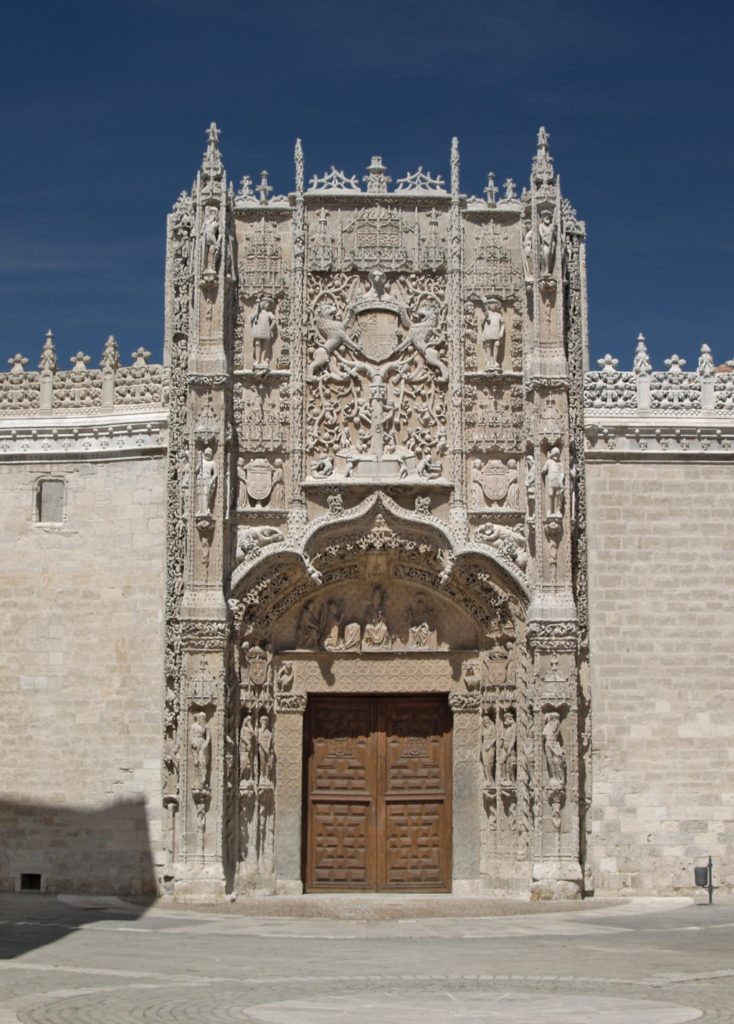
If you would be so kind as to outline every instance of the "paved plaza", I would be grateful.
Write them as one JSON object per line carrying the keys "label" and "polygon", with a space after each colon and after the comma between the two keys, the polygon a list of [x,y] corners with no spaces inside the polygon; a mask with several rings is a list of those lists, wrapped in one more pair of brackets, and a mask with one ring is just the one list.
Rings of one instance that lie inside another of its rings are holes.
{"label": "paved plaza", "polygon": [[588,1024],[674,1024],[734,1021],[734,898],[721,897],[713,907],[688,899],[644,899],[559,905],[430,897],[304,897],[298,900],[255,900],[219,907],[182,908],[159,903],[147,908],[106,898],[10,894],[0,896],[0,1024],[170,1024],[189,1021],[198,1024],[480,1024]]}

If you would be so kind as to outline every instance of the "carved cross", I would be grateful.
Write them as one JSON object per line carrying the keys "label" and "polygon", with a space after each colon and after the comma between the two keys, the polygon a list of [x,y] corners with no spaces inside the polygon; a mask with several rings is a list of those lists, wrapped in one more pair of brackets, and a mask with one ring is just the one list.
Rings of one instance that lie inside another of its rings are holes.
{"label": "carved cross", "polygon": [[686,360],[681,358],[676,353],[668,359],[664,360],[665,365],[668,367],[668,372],[671,374],[681,374],[683,371],[682,367],[686,364]]}
{"label": "carved cross", "polygon": [[207,138],[210,145],[217,146],[221,132],[218,128],[215,122],[212,121],[207,131]]}
{"label": "carved cross", "polygon": [[513,179],[508,177],[504,183],[505,190],[504,201],[508,202],[514,200],[516,197],[515,188],[515,184]]}
{"label": "carved cross", "polygon": [[597,363],[601,368],[602,373],[609,374],[615,373],[619,360],[613,357],[608,353],[601,359],[597,360]]}
{"label": "carved cross", "polygon": [[24,372],[24,367],[29,362],[28,358],[17,352],[13,357],[8,360],[8,362],[11,366],[10,374],[20,374]]}

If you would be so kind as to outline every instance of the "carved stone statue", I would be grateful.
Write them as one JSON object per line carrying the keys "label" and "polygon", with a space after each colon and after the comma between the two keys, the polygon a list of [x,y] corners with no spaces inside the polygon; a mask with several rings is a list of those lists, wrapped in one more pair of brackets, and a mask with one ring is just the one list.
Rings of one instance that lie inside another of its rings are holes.
{"label": "carved stone statue", "polygon": [[507,492],[505,504],[509,508],[519,508],[519,475],[517,463],[516,459],[508,459],[507,464]]}
{"label": "carved stone statue", "polygon": [[269,721],[267,715],[261,715],[259,719],[257,733],[258,767],[258,777],[259,785],[272,785],[274,781],[275,753],[273,732],[269,727]]}
{"label": "carved stone statue", "polygon": [[217,469],[212,448],[207,446],[202,454],[197,476],[197,505],[196,512],[200,515],[209,515],[213,512],[217,481]]}
{"label": "carved stone statue", "polygon": [[219,210],[214,206],[206,206],[202,229],[203,249],[202,269],[205,275],[214,275],[219,265],[220,243]]}
{"label": "carved stone statue", "polygon": [[408,642],[410,646],[422,648],[435,647],[437,643],[436,631],[432,613],[423,595],[419,593],[408,610],[409,622],[409,629]]}
{"label": "carved stone statue", "polygon": [[441,382],[447,382],[449,378],[448,368],[438,355],[436,349],[442,341],[436,337],[436,326],[437,314],[434,308],[425,305],[419,312],[420,322],[412,324],[404,341],[395,351],[397,355],[407,348],[412,347],[419,352],[427,365],[438,371]]}
{"label": "carved stone statue", "polygon": [[513,713],[505,710],[502,720],[502,726],[498,756],[498,773],[500,782],[514,784],[516,780],[517,770],[517,754],[516,750],[517,738],[516,722]]}
{"label": "carved stone statue", "polygon": [[285,507],[285,496],[284,465],[283,460],[279,458],[275,458],[273,462],[273,467],[270,498],[270,507],[281,509]]}
{"label": "carved stone statue", "polygon": [[327,603],[325,615],[323,647],[328,651],[336,651],[340,649],[341,645],[340,633],[343,614],[341,603],[332,597]]}
{"label": "carved stone statue", "polygon": [[247,481],[247,472],[245,466],[245,462],[244,458],[240,456],[237,460],[237,509],[248,508]]}
{"label": "carved stone statue", "polygon": [[371,599],[365,609],[364,617],[365,621],[362,639],[363,647],[382,648],[388,648],[390,644],[390,636],[388,627],[385,619],[383,606],[384,600],[384,593],[380,587],[375,587]]}
{"label": "carved stone statue", "polygon": [[315,321],[317,329],[323,340],[316,348],[313,358],[307,370],[307,378],[312,381],[317,374],[329,367],[332,356],[343,346],[351,351],[359,353],[359,348],[352,339],[348,337],[343,323],[336,319],[337,313],[336,307],[332,303],[321,302],[315,312]]}
{"label": "carved stone statue", "polygon": [[192,788],[202,790],[208,788],[211,759],[211,738],[205,711],[199,711],[194,714],[190,730],[190,739],[192,774]]}
{"label": "carved stone statue", "polygon": [[251,714],[246,714],[243,719],[240,732],[239,756],[240,768],[240,786],[245,787],[253,782],[255,770],[256,742],[256,735]]}
{"label": "carved stone statue", "polygon": [[563,513],[563,505],[565,482],[565,473],[561,461],[561,454],[558,447],[553,447],[549,453],[542,471],[548,500],[548,513],[554,516]]}
{"label": "carved stone statue", "polygon": [[522,252],[524,275],[527,282],[533,279],[533,231],[531,226],[526,232],[523,239]]}
{"label": "carved stone statue", "polygon": [[241,529],[238,534],[237,549],[236,557],[238,561],[255,556],[263,548],[271,544],[283,542],[286,538],[280,529],[268,526],[260,526]]}
{"label": "carved stone statue", "polygon": [[526,456],[526,483],[525,481],[527,501],[531,511],[534,506],[536,497],[536,472],[535,459],[533,455],[529,453]]}
{"label": "carved stone statue", "polygon": [[492,787],[495,783],[495,772],[497,733],[494,720],[488,715],[484,715],[482,719],[482,725],[480,755],[483,774],[484,787]]}
{"label": "carved stone statue", "polygon": [[478,341],[482,344],[485,354],[485,362],[487,370],[494,370],[499,368],[499,363],[501,347],[505,339],[505,322],[500,301],[496,298],[491,297],[486,300],[483,318],[479,333]]}
{"label": "carved stone statue", "polygon": [[269,367],[272,356],[272,347],[277,335],[277,319],[273,311],[273,300],[264,296],[259,299],[255,312],[250,320],[253,344],[253,366],[258,367]]}
{"label": "carved stone statue", "polygon": [[474,539],[479,542],[487,544],[495,548],[517,564],[518,568],[525,570],[528,561],[527,542],[519,527],[514,528],[500,524],[489,523],[478,526],[474,532]]}
{"label": "carved stone statue", "polygon": [[552,210],[543,210],[540,215],[538,226],[540,257],[540,271],[542,275],[552,275],[555,263],[556,241],[556,231]]}
{"label": "carved stone statue", "polygon": [[321,647],[322,629],[322,608],[317,610],[312,599],[308,599],[305,603],[301,613],[297,629],[297,648],[302,649],[317,650]]}
{"label": "carved stone statue", "polygon": [[564,784],[566,779],[566,757],[560,730],[560,714],[556,712],[546,712],[542,734],[544,750],[549,779],[553,783]]}

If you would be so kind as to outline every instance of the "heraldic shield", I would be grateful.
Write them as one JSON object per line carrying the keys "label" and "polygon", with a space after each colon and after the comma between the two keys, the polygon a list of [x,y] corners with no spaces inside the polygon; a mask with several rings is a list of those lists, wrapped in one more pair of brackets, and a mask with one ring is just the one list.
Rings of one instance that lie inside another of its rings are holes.
{"label": "heraldic shield", "polygon": [[489,460],[483,468],[481,480],[484,495],[489,502],[501,502],[506,497],[509,484],[507,466],[499,460]]}
{"label": "heraldic shield", "polygon": [[266,502],[271,494],[273,469],[268,461],[264,459],[256,459],[249,462],[245,467],[246,488],[249,499],[256,505]]}

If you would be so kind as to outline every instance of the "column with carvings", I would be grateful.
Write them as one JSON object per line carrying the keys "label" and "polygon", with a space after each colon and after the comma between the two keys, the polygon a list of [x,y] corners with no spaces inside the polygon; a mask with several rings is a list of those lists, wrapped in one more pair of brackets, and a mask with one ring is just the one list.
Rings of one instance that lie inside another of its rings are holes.
{"label": "column with carvings", "polygon": [[567,291],[563,273],[565,240],[559,179],[555,174],[545,129],[540,128],[526,207],[529,220],[524,240],[526,285],[531,322],[530,349],[525,355],[525,393],[528,448],[534,469],[534,507],[529,510],[535,550],[528,632],[532,657],[535,754],[535,838],[533,888],[537,896],[572,896],[580,893],[578,732],[579,634],[573,564],[578,442],[569,403],[582,401],[569,376]]}
{"label": "column with carvings", "polygon": [[449,375],[448,414],[450,446],[450,468],[449,475],[453,488],[450,500],[449,521],[457,542],[464,541],[469,537],[464,481],[466,453],[463,410],[464,378],[462,280],[462,235],[459,150],[458,139],[453,138],[451,153],[451,200],[449,216],[449,242],[447,283]]}
{"label": "column with carvings", "polygon": [[229,780],[226,735],[226,668],[228,627],[224,588],[226,557],[230,452],[225,429],[229,388],[230,303],[235,276],[232,208],[218,145],[219,131],[213,123],[208,130],[208,148],[192,190],[191,219],[192,292],[185,395],[186,418],[183,498],[181,503],[186,539],[180,619],[180,661],[178,725],[179,797],[174,873],[175,892],[217,895],[225,890],[225,822],[230,817],[225,810]]}
{"label": "column with carvings", "polygon": [[292,542],[301,535],[306,525],[307,514],[302,482],[305,476],[305,377],[306,355],[304,342],[306,233],[304,187],[304,162],[301,140],[297,139],[295,149],[295,201],[292,220],[293,268],[291,283],[291,344],[290,415],[291,419],[290,458],[291,499],[289,510],[289,535]]}

